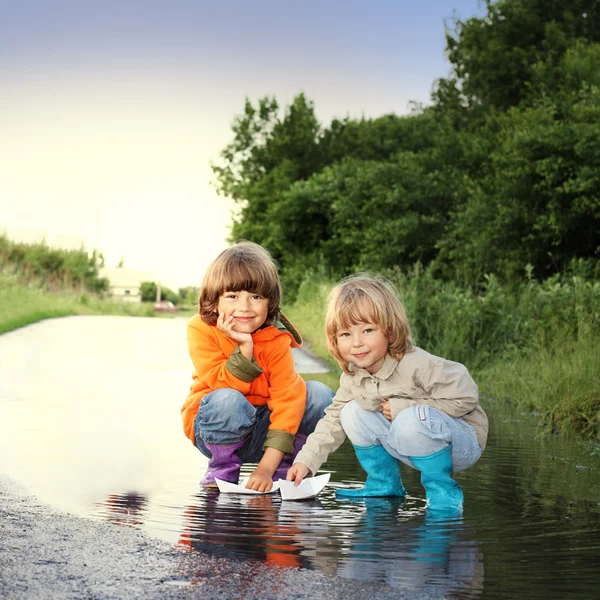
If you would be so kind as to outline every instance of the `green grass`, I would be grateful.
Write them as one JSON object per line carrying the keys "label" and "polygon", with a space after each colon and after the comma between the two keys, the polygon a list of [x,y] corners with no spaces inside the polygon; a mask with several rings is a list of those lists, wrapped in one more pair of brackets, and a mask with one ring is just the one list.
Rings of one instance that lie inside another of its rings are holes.
{"label": "green grass", "polygon": [[541,415],[540,423],[547,426],[551,432],[570,433],[574,431],[592,437],[600,437],[600,364],[598,339],[593,336],[591,330],[583,330],[574,338],[566,332],[508,355],[476,374],[483,392],[491,397],[513,401]]}
{"label": "green grass", "polygon": [[340,378],[339,373],[333,372],[328,373],[301,373],[302,378],[306,381],[319,381],[325,384],[333,390],[337,391],[339,384],[339,380]]}
{"label": "green grass", "polygon": [[336,361],[329,355],[324,332],[324,326],[325,306],[330,287],[329,282],[323,281],[306,280],[301,286],[295,302],[284,307],[283,312],[299,330],[303,338],[314,354],[323,359],[329,364],[331,371],[327,373],[311,374],[301,374],[305,380],[321,381],[337,392],[341,370]]}
{"label": "green grass", "polygon": [[138,304],[117,302],[101,298],[85,293],[77,293],[65,291],[55,292],[48,292],[38,287],[21,284],[13,275],[0,274],[0,333],[4,333],[44,319],[74,315],[94,315],[101,314],[154,317],[154,312],[151,304]]}
{"label": "green grass", "polygon": [[284,307],[283,312],[299,330],[313,352],[319,357],[327,361],[334,372],[340,372],[337,362],[329,355],[324,332],[324,324],[326,300],[331,286],[330,282],[307,279],[300,287],[294,303]]}

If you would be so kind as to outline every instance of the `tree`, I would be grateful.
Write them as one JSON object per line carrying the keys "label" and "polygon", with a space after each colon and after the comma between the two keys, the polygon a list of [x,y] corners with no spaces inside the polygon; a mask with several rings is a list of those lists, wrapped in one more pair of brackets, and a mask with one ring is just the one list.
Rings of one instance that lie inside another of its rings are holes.
{"label": "tree", "polygon": [[600,198],[597,191],[600,187],[600,88],[594,87],[580,92],[572,105],[559,108],[550,100],[534,108],[514,108],[498,119],[500,129],[495,139],[495,147],[478,176],[465,179],[462,189],[463,200],[452,214],[446,236],[439,243],[440,253],[436,264],[450,276],[473,281],[485,273],[495,272],[506,278],[519,277],[530,263],[538,276],[545,277],[563,269],[574,259],[600,259]]}
{"label": "tree", "polygon": [[146,282],[148,281],[140,283],[140,288],[141,300],[144,302],[153,302],[156,300],[157,292],[157,284],[154,282]]}
{"label": "tree", "polygon": [[313,103],[307,101],[303,94],[299,94],[285,111],[283,117],[279,117],[279,106],[275,98],[261,98],[256,108],[246,99],[244,113],[236,118],[233,125],[234,140],[221,152],[221,164],[212,166],[216,179],[216,186],[219,193],[232,199],[238,204],[238,212],[234,219],[230,240],[249,239],[267,246],[276,256],[280,254],[271,237],[271,213],[280,201],[282,193],[296,181],[306,179],[321,168],[320,152],[318,142],[320,127],[315,115]]}
{"label": "tree", "polygon": [[568,47],[576,40],[600,41],[600,4],[595,0],[500,0],[494,2],[486,0],[487,14],[482,17],[473,17],[465,21],[457,20],[447,30],[446,37],[448,58],[453,66],[453,76],[444,82],[438,100],[456,102],[456,96],[452,90],[459,90],[466,104],[475,108],[482,105],[487,108],[504,110],[517,105],[526,97],[535,66],[542,61],[555,66],[559,63]]}
{"label": "tree", "polygon": [[182,300],[183,304],[190,306],[197,304],[200,290],[198,287],[192,286],[183,287],[178,289],[179,296]]}

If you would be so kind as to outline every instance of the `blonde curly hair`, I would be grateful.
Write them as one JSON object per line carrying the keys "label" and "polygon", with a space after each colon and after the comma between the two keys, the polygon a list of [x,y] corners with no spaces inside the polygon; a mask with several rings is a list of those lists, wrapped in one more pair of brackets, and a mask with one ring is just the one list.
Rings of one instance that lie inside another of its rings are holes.
{"label": "blonde curly hair", "polygon": [[357,273],[341,280],[331,291],[328,298],[325,327],[328,349],[345,373],[351,373],[349,363],[343,359],[338,350],[337,339],[338,331],[363,322],[370,322],[376,324],[381,328],[388,340],[388,351],[393,358],[400,359],[404,353],[413,349],[413,341],[410,326],[403,306],[398,297],[397,291],[390,281],[381,276],[364,273]]}

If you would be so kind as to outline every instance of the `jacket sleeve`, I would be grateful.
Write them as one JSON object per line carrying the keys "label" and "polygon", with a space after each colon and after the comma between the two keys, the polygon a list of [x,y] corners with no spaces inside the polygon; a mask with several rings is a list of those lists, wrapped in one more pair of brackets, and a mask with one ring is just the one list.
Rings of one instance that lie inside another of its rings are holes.
{"label": "jacket sleeve", "polygon": [[340,413],[345,404],[353,398],[349,385],[346,384],[347,376],[342,374],[340,381],[340,386],[330,405],[325,411],[325,415],[317,424],[313,433],[309,435],[305,444],[294,461],[305,464],[314,475],[331,454],[341,446],[346,437],[340,421]]}
{"label": "jacket sleeve", "polygon": [[264,447],[273,447],[286,453],[292,453],[294,439],[305,412],[306,402],[306,385],[304,381],[295,369],[293,355],[291,349],[291,339],[287,336],[280,336],[273,341],[273,346],[268,355],[269,365],[265,366],[269,375],[269,398],[267,403],[270,413],[270,423]]}
{"label": "jacket sleeve", "polygon": [[438,409],[455,418],[460,418],[474,410],[478,403],[478,386],[472,378],[465,366],[460,363],[433,356],[426,366],[416,369],[413,375],[414,382],[424,393],[410,398],[394,397],[390,398],[390,406],[393,419],[403,409],[418,404],[426,404]]}
{"label": "jacket sleeve", "polygon": [[212,331],[210,326],[192,321],[188,324],[187,333],[188,349],[197,377],[213,390],[224,388],[234,388],[246,396],[249,392],[251,382],[263,372],[254,361],[248,361],[239,351],[239,346],[235,348],[229,357],[225,354],[218,341],[216,333]]}

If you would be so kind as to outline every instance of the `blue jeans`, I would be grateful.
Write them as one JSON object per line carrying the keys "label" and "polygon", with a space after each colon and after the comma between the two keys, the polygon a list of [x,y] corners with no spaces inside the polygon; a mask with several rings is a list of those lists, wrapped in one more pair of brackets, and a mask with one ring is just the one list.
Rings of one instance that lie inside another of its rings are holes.
{"label": "blue jeans", "polygon": [[414,468],[409,458],[411,456],[428,456],[452,445],[453,472],[460,472],[470,467],[480,458],[482,451],[478,443],[475,428],[460,418],[453,418],[442,411],[426,405],[418,405],[402,410],[391,423],[381,412],[368,411],[360,407],[356,401],[351,401],[342,408],[340,416],[342,426],[346,434],[355,446],[383,445],[387,452],[402,462]]}
{"label": "blue jeans", "polygon": [[[222,388],[209,393],[202,399],[194,422],[195,444],[202,454],[209,458],[213,455],[206,447],[206,443],[224,445],[234,444],[248,438],[246,443],[236,453],[243,462],[259,462],[263,455],[263,447],[270,422],[270,412],[267,406],[254,407],[239,391],[228,388]],[[313,432],[317,423],[324,415],[324,411],[331,403],[334,393],[330,388],[320,382],[310,381],[306,383],[306,407],[298,432],[308,436]]]}

